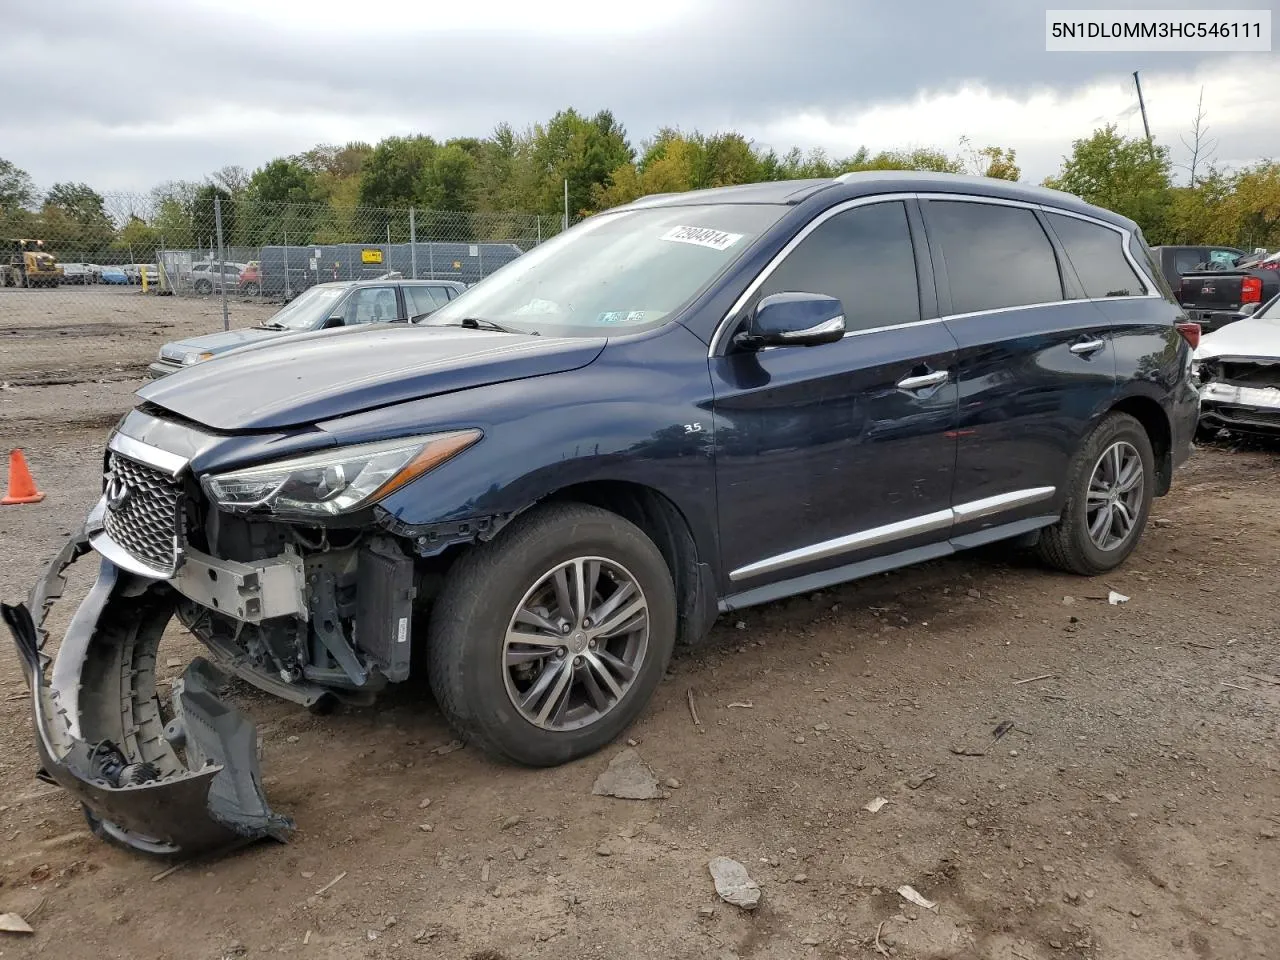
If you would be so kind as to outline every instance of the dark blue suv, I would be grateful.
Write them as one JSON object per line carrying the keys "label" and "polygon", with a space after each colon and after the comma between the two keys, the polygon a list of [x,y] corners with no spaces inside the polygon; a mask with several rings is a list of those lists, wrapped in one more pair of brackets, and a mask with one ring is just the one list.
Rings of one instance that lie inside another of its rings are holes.
{"label": "dark blue suv", "polygon": [[[5,608],[29,674],[44,771],[77,794],[101,834],[152,853],[187,851],[291,828],[262,798],[250,722],[217,696],[226,671],[301,705],[370,700],[384,685],[423,671],[458,735],[503,757],[540,766],[583,756],[618,736],[650,699],[677,641],[701,638],[719,614],[1003,539],[1025,542],[1053,566],[1088,576],[1114,569],[1136,546],[1150,509],[1190,450],[1199,401],[1188,374],[1198,328],[1185,322],[1134,223],[1060,193],[983,179],[886,172],[651,197],[595,217],[528,253],[415,325],[312,333],[216,358],[148,385],[108,441],[102,499],[33,591],[31,606]],[[72,622],[49,672],[43,618],[70,562],[93,550],[100,560],[99,579]],[[166,699],[156,695],[155,645],[174,614],[208,649],[215,665],[198,658]]]}

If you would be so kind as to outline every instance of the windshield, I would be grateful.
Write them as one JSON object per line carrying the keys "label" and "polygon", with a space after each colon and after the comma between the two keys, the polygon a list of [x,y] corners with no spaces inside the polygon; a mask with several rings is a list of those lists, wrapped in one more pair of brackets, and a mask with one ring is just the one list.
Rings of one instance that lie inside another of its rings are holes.
{"label": "windshield", "polygon": [[316,286],[308,289],[270,318],[262,325],[272,327],[280,326],[289,330],[310,330],[318,327],[331,315],[330,311],[338,300],[347,293],[349,286]]}
{"label": "windshield", "polygon": [[457,325],[472,319],[502,326],[514,332],[562,336],[593,336],[633,332],[661,325],[741,255],[760,233],[779,220],[787,208],[782,206],[741,204],[661,207],[600,214],[524,254],[419,323],[425,326]]}

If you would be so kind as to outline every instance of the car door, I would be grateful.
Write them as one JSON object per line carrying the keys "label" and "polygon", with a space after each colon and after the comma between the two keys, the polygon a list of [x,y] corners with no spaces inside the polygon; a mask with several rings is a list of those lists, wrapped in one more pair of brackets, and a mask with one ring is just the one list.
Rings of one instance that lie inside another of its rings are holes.
{"label": "car door", "polygon": [[413,319],[427,316],[446,304],[449,298],[446,287],[431,285],[415,285],[403,285],[402,290],[405,296],[408,318]]}
{"label": "car door", "polygon": [[357,288],[343,305],[344,326],[393,322],[404,319],[403,309],[399,303],[396,284],[387,284]]}
{"label": "car door", "polygon": [[1108,319],[1085,295],[1038,211],[1030,205],[977,199],[937,198],[922,201],[942,308],[946,311],[946,324],[958,343],[959,417],[953,505],[957,513],[955,536],[971,536],[978,532],[1056,514],[1063,499],[1066,470],[1097,415],[1108,407],[1116,391],[1116,364]]}
{"label": "car door", "polygon": [[[956,343],[938,317],[917,211],[911,201],[895,200],[856,201],[822,215],[798,235],[780,261],[775,261],[733,317],[709,360],[714,394],[716,474],[722,561],[731,594],[904,551],[946,539],[955,451]],[[847,333],[842,340],[820,346],[771,348],[752,352],[734,348],[730,341],[761,297],[785,291],[833,295],[843,303]]]}

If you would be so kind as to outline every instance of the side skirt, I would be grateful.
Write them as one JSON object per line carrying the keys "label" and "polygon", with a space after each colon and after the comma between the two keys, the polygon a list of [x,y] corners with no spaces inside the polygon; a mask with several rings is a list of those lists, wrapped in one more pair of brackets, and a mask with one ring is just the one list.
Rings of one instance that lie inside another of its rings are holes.
{"label": "side skirt", "polygon": [[722,598],[719,603],[720,613],[727,613],[887,572],[892,570],[951,555],[958,552],[1002,540],[1020,537],[1056,523],[1060,517],[1055,514],[1029,518],[931,544],[864,560],[742,591]]}

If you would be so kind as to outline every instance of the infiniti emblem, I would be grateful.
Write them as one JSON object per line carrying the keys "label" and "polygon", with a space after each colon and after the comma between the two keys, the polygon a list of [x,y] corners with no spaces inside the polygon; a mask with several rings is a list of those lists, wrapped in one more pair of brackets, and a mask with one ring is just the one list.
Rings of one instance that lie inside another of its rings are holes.
{"label": "infiniti emblem", "polygon": [[105,477],[105,493],[108,508],[114,511],[118,510],[126,504],[132,493],[125,478],[113,471],[109,471]]}

